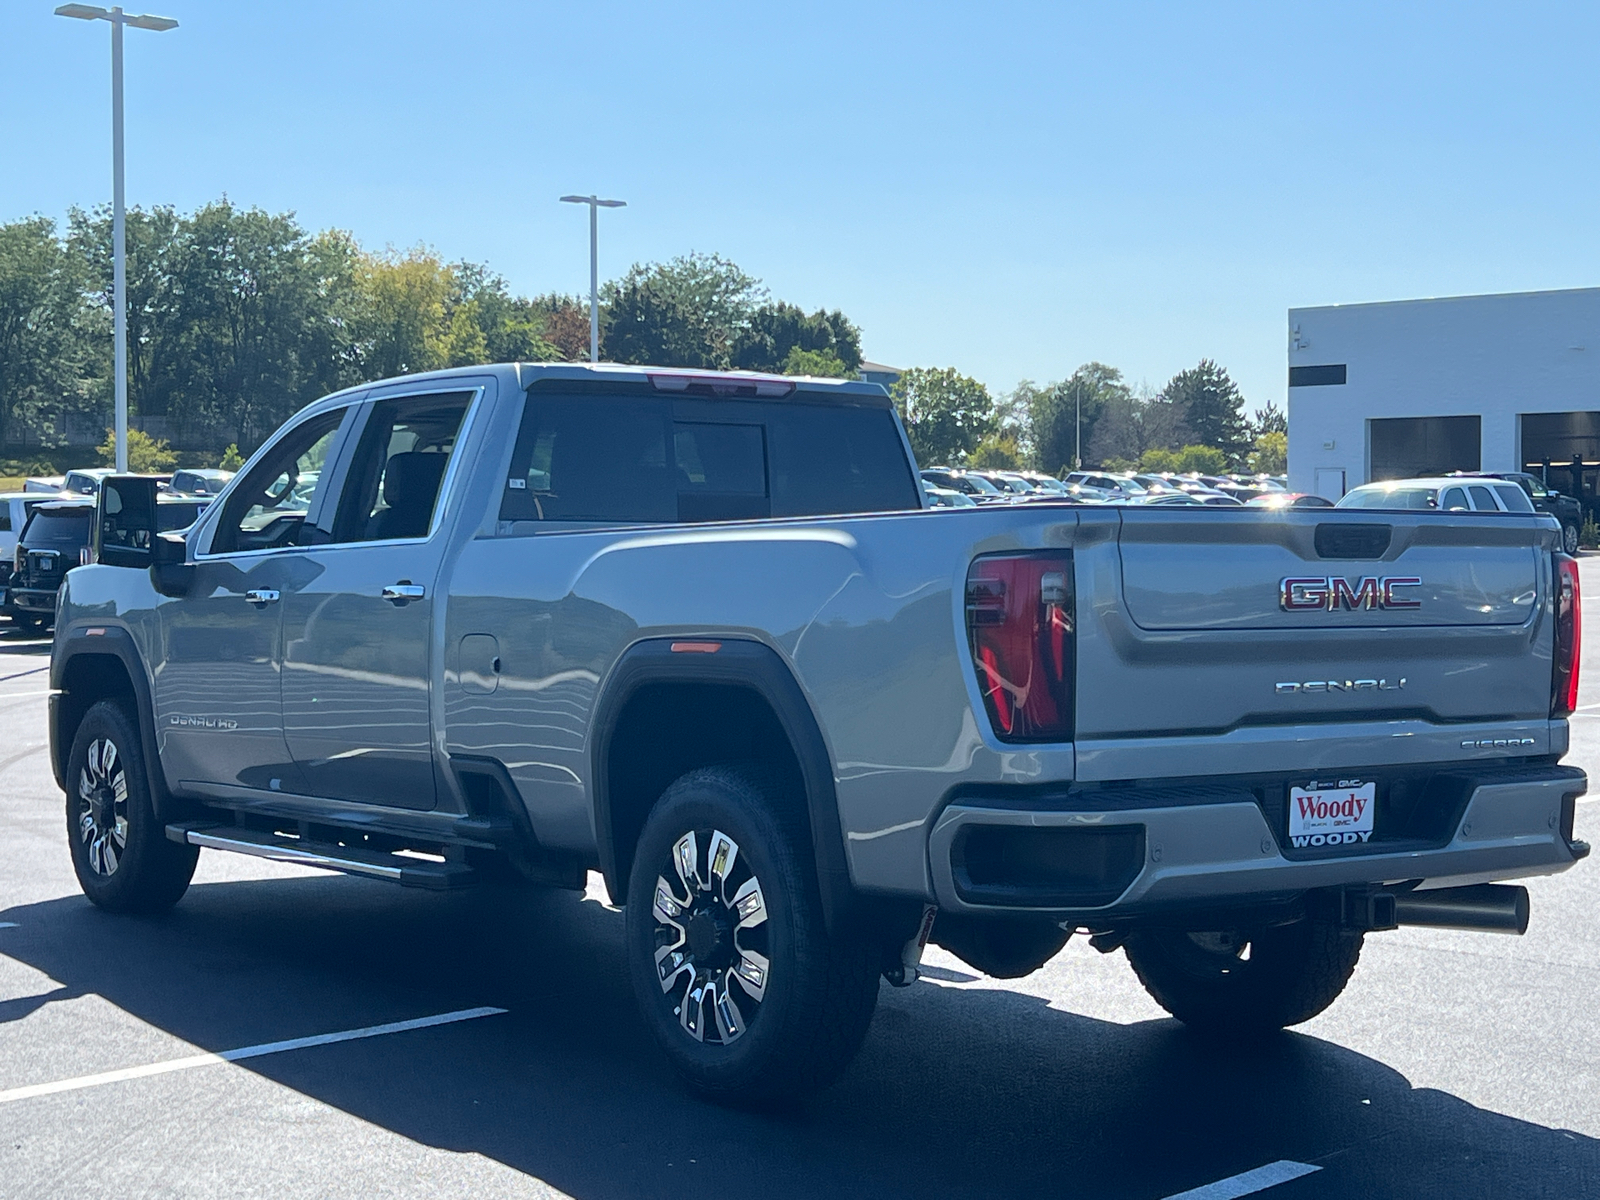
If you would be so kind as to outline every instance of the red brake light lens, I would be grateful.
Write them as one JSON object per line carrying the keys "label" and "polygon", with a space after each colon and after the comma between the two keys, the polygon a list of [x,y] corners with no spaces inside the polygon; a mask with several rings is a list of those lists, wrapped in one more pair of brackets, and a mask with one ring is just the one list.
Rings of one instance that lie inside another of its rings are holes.
{"label": "red brake light lens", "polygon": [[994,731],[1001,740],[1015,742],[1067,741],[1072,738],[1074,719],[1074,601],[1071,558],[1060,554],[986,556],[973,561],[966,583],[967,628],[980,691]]}
{"label": "red brake light lens", "polygon": [[1552,683],[1551,716],[1564,717],[1575,711],[1577,704],[1581,647],[1581,595],[1577,560],[1562,554],[1554,556],[1554,574],[1556,587],[1554,664]]}

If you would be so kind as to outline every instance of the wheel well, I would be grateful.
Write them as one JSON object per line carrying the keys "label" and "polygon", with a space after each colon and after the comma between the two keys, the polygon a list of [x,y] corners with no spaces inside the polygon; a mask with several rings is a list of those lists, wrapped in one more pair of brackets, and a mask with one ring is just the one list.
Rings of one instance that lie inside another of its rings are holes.
{"label": "wheel well", "polygon": [[73,656],[64,669],[61,684],[62,693],[57,702],[59,736],[55,749],[58,759],[59,778],[66,778],[66,765],[77,730],[88,710],[100,700],[112,699],[124,702],[131,720],[138,724],[138,707],[132,681],[123,662],[117,655],[84,653]]}
{"label": "wheel well", "polygon": [[757,761],[781,782],[781,800],[802,825],[808,845],[811,833],[802,773],[793,745],[770,704],[756,689],[735,684],[686,682],[654,682],[641,685],[627,700],[616,721],[606,753],[606,796],[616,878],[614,899],[623,903],[636,844],[651,807],[673,781],[697,767],[740,761]]}

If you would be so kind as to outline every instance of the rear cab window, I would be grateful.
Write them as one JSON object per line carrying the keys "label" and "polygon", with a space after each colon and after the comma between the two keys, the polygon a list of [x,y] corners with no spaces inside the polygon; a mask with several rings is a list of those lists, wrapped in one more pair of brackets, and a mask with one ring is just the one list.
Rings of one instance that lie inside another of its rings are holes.
{"label": "rear cab window", "polygon": [[647,387],[612,385],[591,389],[564,383],[529,391],[501,507],[501,522],[683,523],[895,511],[922,508],[919,479],[913,474],[889,406],[788,398],[781,403],[662,395]]}

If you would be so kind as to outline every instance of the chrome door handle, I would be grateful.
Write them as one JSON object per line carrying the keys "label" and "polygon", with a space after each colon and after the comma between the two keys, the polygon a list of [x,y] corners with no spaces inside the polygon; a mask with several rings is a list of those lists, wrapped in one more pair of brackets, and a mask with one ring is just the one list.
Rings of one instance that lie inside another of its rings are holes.
{"label": "chrome door handle", "polygon": [[415,600],[422,600],[425,596],[425,586],[402,582],[397,584],[387,585],[382,588],[381,597],[398,605],[403,605]]}
{"label": "chrome door handle", "polygon": [[273,589],[250,589],[244,595],[246,602],[258,606],[262,606],[278,602],[280,598],[280,591]]}

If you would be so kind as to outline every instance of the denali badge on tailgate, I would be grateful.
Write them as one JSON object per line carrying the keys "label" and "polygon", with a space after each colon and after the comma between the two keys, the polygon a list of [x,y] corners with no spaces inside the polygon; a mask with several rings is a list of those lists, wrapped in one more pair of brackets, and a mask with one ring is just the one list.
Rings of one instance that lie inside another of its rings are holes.
{"label": "denali badge on tailgate", "polygon": [[1396,589],[1420,587],[1423,581],[1418,577],[1375,577],[1367,576],[1353,583],[1344,577],[1285,577],[1280,582],[1280,607],[1285,611],[1381,609],[1416,609],[1421,607],[1421,601],[1398,595]]}

